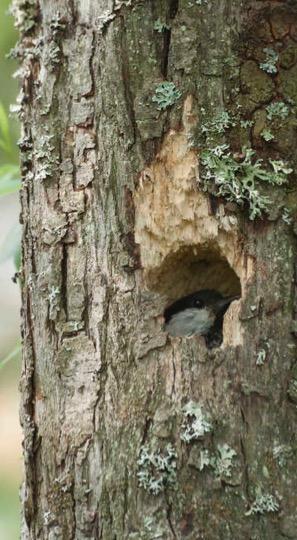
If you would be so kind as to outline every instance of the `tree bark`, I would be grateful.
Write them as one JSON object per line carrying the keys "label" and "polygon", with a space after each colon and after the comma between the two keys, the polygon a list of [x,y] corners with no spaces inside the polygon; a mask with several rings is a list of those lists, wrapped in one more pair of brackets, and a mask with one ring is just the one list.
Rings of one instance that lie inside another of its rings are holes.
{"label": "tree bark", "polygon": [[[297,387],[296,348],[296,200],[294,171],[287,187],[267,186],[265,194],[273,201],[263,219],[249,220],[248,210],[202,189],[200,156],[205,146],[205,125],[225,139],[235,161],[243,160],[246,145],[251,145],[259,159],[284,159],[295,167],[296,124],[297,14],[295,1],[173,0],[40,0],[16,0],[13,10],[22,36],[15,52],[21,59],[22,89],[18,105],[24,128],[21,139],[23,186],[21,194],[23,231],[22,308],[23,359],[21,420],[24,431],[25,480],[22,491],[23,513],[22,539],[144,539],[235,540],[296,539],[297,524],[296,419]],[[241,299],[233,303],[225,316],[222,345],[209,351],[202,338],[170,338],[163,330],[163,310],[174,300],[202,288],[213,288],[224,294],[240,294]],[[288,111],[272,121],[274,141],[263,140],[263,131],[268,127],[268,105],[282,102]],[[225,111],[237,121],[220,129],[218,116]],[[161,101],[160,84],[165,81],[165,95]]]}

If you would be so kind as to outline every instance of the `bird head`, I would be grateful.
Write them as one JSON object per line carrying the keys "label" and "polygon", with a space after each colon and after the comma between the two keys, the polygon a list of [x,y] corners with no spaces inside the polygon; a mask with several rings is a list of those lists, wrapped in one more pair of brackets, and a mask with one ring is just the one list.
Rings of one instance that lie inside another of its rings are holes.
{"label": "bird head", "polygon": [[216,317],[221,316],[224,314],[231,302],[239,298],[239,296],[233,296],[223,297],[223,295],[216,290],[208,289],[204,289],[181,298],[166,308],[164,313],[165,321],[166,322],[175,314],[190,308],[203,309],[210,310]]}
{"label": "bird head", "polygon": [[165,323],[164,328],[172,337],[180,337],[205,336],[206,346],[210,348],[217,346],[222,342],[222,337],[223,317],[229,306],[232,301],[239,298],[239,296],[232,296],[224,297],[217,291],[210,289],[205,289],[193,293],[179,299],[165,309],[164,314]]}

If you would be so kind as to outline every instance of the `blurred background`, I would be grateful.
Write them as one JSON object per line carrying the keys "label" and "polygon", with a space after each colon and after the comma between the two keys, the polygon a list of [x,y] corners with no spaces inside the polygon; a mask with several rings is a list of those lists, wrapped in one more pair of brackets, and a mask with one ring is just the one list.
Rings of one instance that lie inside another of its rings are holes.
{"label": "blurred background", "polygon": [[13,19],[8,13],[10,0],[0,0],[0,75],[1,79],[0,90],[0,294],[1,298],[0,321],[0,540],[15,540],[19,538],[20,520],[19,488],[22,475],[21,450],[21,431],[19,425],[18,410],[19,406],[18,385],[20,371],[19,330],[20,292],[18,283],[13,283],[12,278],[16,271],[14,260],[16,256],[18,243],[18,233],[19,199],[17,188],[19,175],[18,170],[18,151],[16,142],[19,137],[19,129],[16,119],[9,116],[9,106],[15,103],[17,92],[17,82],[12,76],[18,67],[13,59],[7,59],[7,55],[17,42],[17,34],[13,25]]}

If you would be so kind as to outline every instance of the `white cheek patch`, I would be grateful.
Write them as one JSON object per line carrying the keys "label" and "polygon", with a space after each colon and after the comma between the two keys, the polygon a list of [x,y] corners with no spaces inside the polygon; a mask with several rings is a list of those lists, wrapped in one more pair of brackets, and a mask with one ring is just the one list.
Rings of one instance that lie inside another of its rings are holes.
{"label": "white cheek patch", "polygon": [[205,335],[211,328],[215,320],[215,316],[211,314],[209,310],[205,309],[190,308],[173,315],[171,318],[165,325],[165,330],[171,335],[175,337],[182,336],[190,337],[196,335]]}

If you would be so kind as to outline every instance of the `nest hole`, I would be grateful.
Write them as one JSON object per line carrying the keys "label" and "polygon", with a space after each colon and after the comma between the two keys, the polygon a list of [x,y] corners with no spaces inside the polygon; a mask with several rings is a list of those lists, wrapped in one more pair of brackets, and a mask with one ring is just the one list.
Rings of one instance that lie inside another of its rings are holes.
{"label": "nest hole", "polygon": [[[216,291],[224,297],[236,297],[241,298],[242,291],[239,277],[226,258],[218,249],[190,246],[168,255],[159,268],[149,272],[146,277],[149,288],[162,295],[165,299],[164,312],[176,301],[190,294],[206,289]],[[241,341],[241,335],[240,322],[238,318],[239,302],[233,302],[222,316],[220,323],[216,325],[216,335],[214,340],[207,338],[205,340],[207,348],[213,348],[222,345],[238,345]]]}

